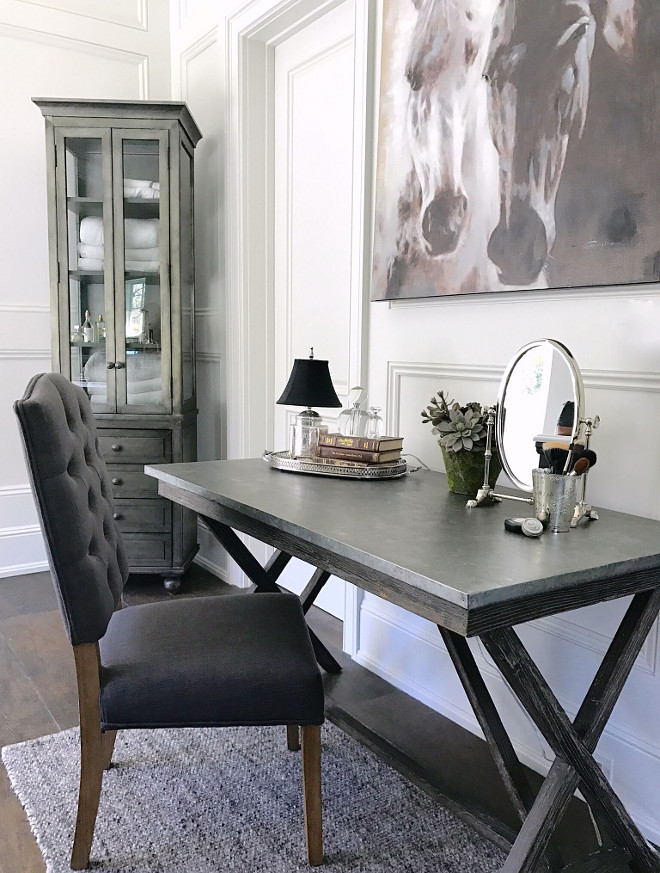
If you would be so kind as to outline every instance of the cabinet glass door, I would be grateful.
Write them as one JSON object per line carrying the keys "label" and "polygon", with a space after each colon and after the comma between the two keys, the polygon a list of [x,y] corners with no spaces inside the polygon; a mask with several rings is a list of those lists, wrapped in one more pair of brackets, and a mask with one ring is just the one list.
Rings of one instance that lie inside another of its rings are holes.
{"label": "cabinet glass door", "polygon": [[169,193],[167,179],[167,132],[113,131],[115,214],[115,269],[117,280],[117,292],[115,304],[116,344],[117,407],[119,412],[142,413],[171,412],[169,291]]}
{"label": "cabinet glass door", "polygon": [[58,210],[60,305],[61,349],[69,349],[68,360],[64,356],[60,363],[62,370],[76,384],[84,388],[96,412],[115,412],[115,376],[106,366],[106,342],[113,342],[112,317],[113,262],[112,251],[112,187],[110,131],[94,129],[65,129],[58,132],[56,146],[58,157],[56,180],[58,202],[66,206]]}

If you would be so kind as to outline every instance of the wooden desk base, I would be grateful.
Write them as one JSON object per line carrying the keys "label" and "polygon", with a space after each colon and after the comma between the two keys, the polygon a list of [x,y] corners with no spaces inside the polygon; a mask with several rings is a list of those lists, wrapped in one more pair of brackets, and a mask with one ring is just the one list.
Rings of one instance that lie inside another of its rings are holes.
{"label": "wooden desk base", "polygon": [[[544,860],[554,872],[565,865],[552,837],[578,785],[594,811],[605,823],[612,837],[625,853],[613,851],[589,862],[599,870],[614,869],[629,854],[634,872],[660,873],[660,856],[644,838],[593,758],[593,753],[636,658],[660,609],[660,588],[635,594],[573,723],[569,719],[513,629],[508,627],[480,634],[481,640],[519,700],[556,754],[556,759],[538,794],[534,798],[521,765],[464,637],[439,625],[440,631],[476,716],[481,726],[507,790],[522,823],[501,873],[533,873]],[[292,556],[277,550],[264,569],[231,528],[215,519],[201,516],[209,529],[255,585],[257,591],[279,591],[276,581]],[[328,571],[316,570],[302,595],[303,609],[307,611],[329,577]],[[310,628],[310,633],[319,664],[330,673],[338,673],[342,668]]]}

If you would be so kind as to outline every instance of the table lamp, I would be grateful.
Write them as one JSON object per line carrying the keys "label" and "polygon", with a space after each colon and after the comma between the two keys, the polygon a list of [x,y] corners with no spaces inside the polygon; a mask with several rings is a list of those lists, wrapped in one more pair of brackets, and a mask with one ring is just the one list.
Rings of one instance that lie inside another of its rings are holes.
{"label": "table lamp", "polygon": [[341,403],[333,387],[327,360],[315,359],[312,347],[309,359],[295,359],[288,382],[277,404],[307,407],[297,417],[292,429],[290,451],[291,457],[311,457],[316,453],[319,431],[328,429],[321,424],[321,416],[311,408],[312,406],[329,407],[340,407]]}

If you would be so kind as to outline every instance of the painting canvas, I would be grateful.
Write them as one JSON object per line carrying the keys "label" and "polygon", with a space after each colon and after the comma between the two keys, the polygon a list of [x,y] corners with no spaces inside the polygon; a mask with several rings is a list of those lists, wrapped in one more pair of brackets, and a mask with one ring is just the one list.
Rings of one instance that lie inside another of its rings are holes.
{"label": "painting canvas", "polygon": [[372,299],[379,300],[488,292],[652,282],[660,281],[660,2],[656,0],[384,0],[382,37]]}

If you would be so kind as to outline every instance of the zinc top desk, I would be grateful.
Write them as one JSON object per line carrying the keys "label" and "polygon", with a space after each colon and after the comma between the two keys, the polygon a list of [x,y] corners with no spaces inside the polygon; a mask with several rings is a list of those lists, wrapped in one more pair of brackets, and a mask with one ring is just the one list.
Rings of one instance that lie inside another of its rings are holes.
{"label": "zinc top desk", "polygon": [[[448,493],[445,476],[424,470],[393,480],[361,481],[297,474],[271,469],[260,459],[149,466],[144,471],[159,480],[159,494],[196,511],[260,590],[278,590],[275,582],[292,555],[318,568],[301,596],[306,611],[331,573],[437,624],[523,825],[502,870],[506,873],[535,870],[544,857],[554,870],[563,865],[550,839],[578,784],[591,807],[600,814],[615,842],[629,853],[637,870],[660,872],[660,857],[643,837],[591,756],[660,607],[660,522],[615,512],[600,510],[600,521],[582,522],[577,530],[533,539],[503,532],[503,518],[513,513],[509,504],[467,510],[464,497]],[[632,600],[572,725],[569,719],[511,626],[534,619],[632,594]],[[465,638],[478,635],[518,698],[557,756],[535,799]],[[234,532],[251,535],[277,550],[264,569]],[[317,638],[312,637],[320,664],[331,671],[339,667]]]}

